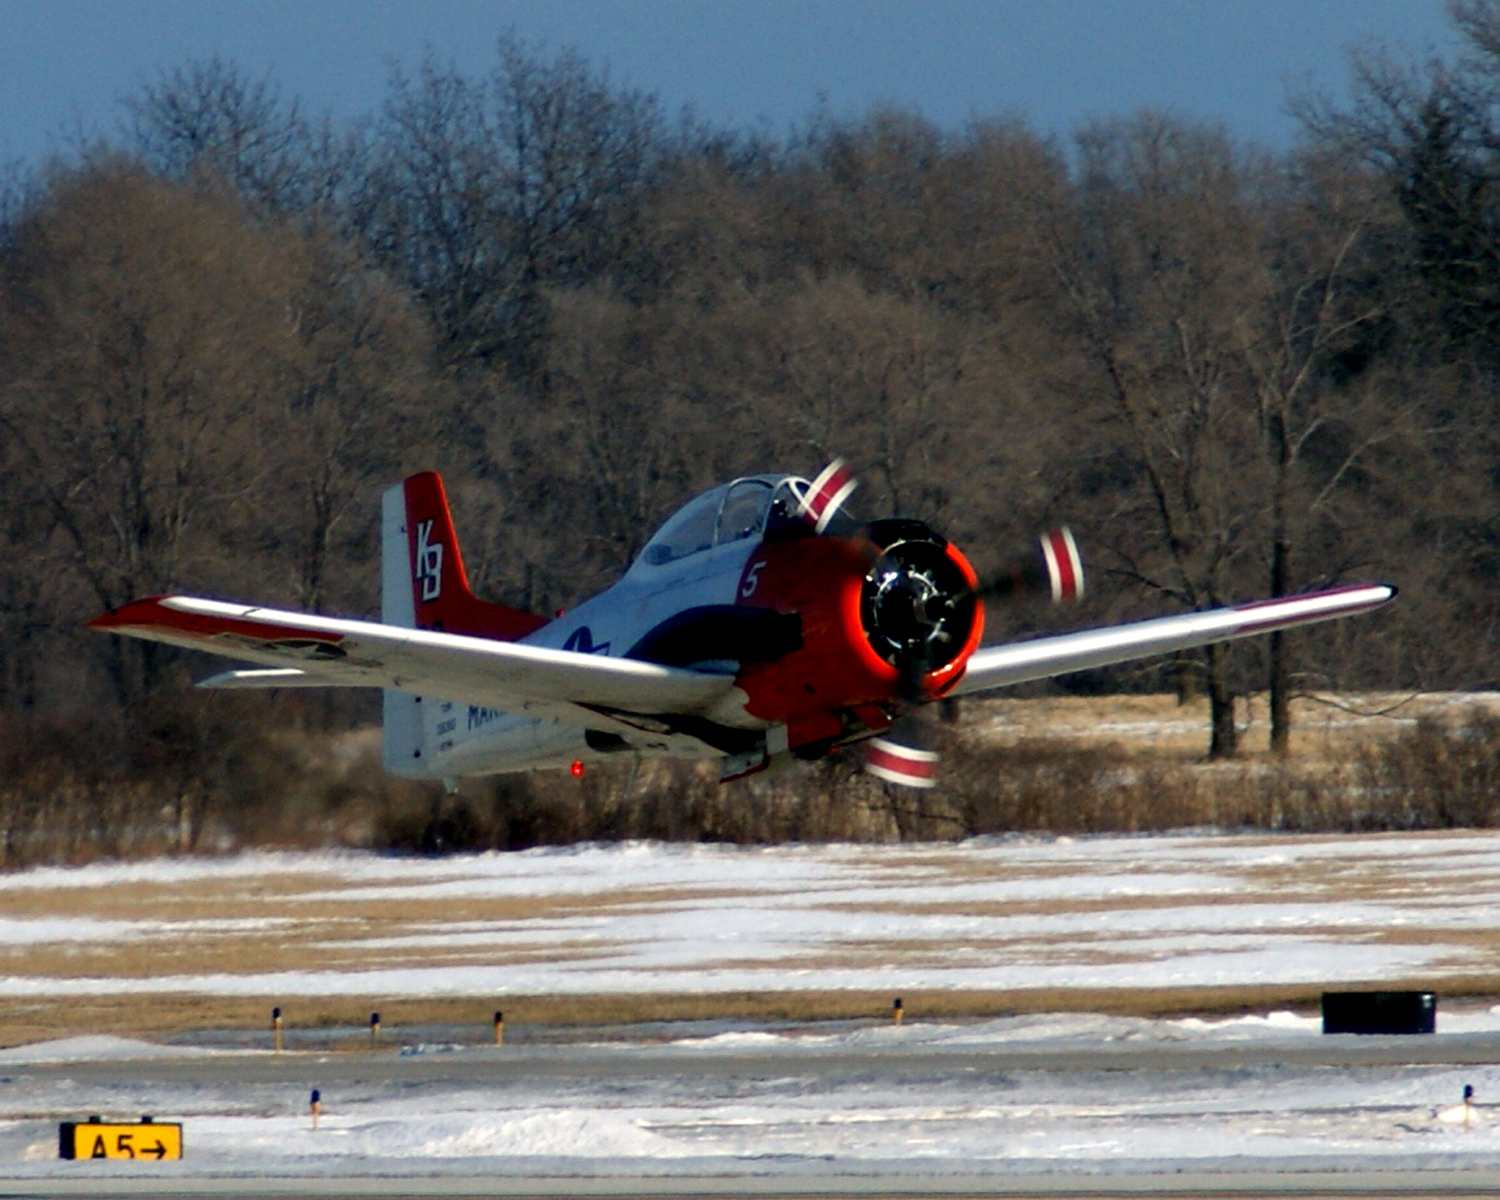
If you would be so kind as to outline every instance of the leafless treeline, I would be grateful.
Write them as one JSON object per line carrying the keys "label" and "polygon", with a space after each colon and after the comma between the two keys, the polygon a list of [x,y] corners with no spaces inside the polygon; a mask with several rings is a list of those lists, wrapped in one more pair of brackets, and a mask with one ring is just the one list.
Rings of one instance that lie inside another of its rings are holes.
{"label": "leafless treeline", "polygon": [[[1500,8],[1473,0],[1453,8],[1466,48],[1454,61],[1417,65],[1369,54],[1354,61],[1349,98],[1301,100],[1305,139],[1285,154],[1235,144],[1222,130],[1148,112],[1092,125],[1059,142],[1005,119],[943,132],[909,111],[878,111],[848,122],[817,114],[787,138],[713,128],[617,85],[586,61],[500,39],[492,73],[473,79],[434,62],[392,77],[382,112],[348,128],[311,117],[274,87],[218,60],[170,71],[127,101],[118,139],[13,172],[0,206],[0,704],[12,732],[39,720],[123,708],[183,678],[176,656],[80,633],[79,623],[105,606],[175,588],[362,615],[376,609],[375,512],[379,487],[420,466],[445,472],[476,587],[493,597],[546,612],[601,586],[629,561],[657,523],[694,491],[740,472],[816,468],[838,453],[860,464],[865,510],[922,514],[959,541],[983,569],[1048,520],[1077,530],[1097,587],[1084,621],[1162,612],[1375,577],[1403,586],[1400,604],[1383,615],[1179,662],[1091,676],[1074,687],[1202,687],[1214,703],[1212,754],[1234,753],[1233,698],[1269,688],[1273,747],[1285,745],[1287,696],[1306,687],[1478,688],[1495,683],[1500,494],[1500,199]],[[1046,618],[1017,611],[1011,632]]]}

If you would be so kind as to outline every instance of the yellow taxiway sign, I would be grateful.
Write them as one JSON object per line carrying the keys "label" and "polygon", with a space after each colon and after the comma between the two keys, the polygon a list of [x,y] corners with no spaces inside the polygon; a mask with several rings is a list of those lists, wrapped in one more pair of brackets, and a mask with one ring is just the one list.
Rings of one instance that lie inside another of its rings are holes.
{"label": "yellow taxiway sign", "polygon": [[129,1124],[103,1123],[96,1119],[85,1122],[62,1122],[59,1133],[60,1157],[66,1159],[144,1159],[157,1161],[182,1158],[182,1127],[180,1123],[158,1122],[144,1117],[141,1122]]}

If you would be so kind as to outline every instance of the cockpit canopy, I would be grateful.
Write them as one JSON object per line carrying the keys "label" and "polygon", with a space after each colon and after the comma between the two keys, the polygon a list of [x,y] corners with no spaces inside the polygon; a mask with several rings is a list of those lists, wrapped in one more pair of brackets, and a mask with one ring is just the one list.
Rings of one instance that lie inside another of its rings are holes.
{"label": "cockpit canopy", "polygon": [[760,475],[741,478],[713,489],[692,500],[667,521],[645,547],[637,561],[637,566],[658,567],[709,549],[745,539],[762,537],[774,522],[796,519],[800,496],[809,485],[807,479],[791,475]]}

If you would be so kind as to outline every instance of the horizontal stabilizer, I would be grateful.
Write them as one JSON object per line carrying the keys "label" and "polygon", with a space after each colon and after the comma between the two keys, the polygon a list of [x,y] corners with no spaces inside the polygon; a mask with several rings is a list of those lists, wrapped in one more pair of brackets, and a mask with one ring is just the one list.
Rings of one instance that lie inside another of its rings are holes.
{"label": "horizontal stabilizer", "polygon": [[340,681],[327,679],[296,668],[256,669],[232,670],[210,676],[198,682],[195,686],[199,688],[220,690],[300,687],[307,688],[337,686]]}

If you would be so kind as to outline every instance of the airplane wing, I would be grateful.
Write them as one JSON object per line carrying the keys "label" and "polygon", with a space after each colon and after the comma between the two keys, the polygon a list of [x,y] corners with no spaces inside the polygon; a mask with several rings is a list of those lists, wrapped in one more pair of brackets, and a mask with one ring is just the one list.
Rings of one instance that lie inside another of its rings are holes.
{"label": "airplane wing", "polygon": [[733,676],[694,671],[637,661],[369,622],[339,619],[183,596],[163,596],[133,602],[89,621],[89,627],[265,664],[272,671],[230,671],[205,681],[219,687],[313,686],[363,686],[388,688],[516,713],[556,716],[577,723],[588,723],[592,708],[644,715],[709,712],[735,688]]}
{"label": "airplane wing", "polygon": [[1385,585],[1360,585],[1334,590],[1143,621],[977,650],[969,659],[964,676],[949,695],[958,696],[1250,636],[1360,613],[1383,605],[1395,596],[1396,588]]}

